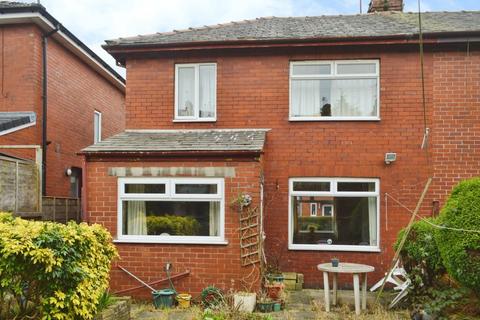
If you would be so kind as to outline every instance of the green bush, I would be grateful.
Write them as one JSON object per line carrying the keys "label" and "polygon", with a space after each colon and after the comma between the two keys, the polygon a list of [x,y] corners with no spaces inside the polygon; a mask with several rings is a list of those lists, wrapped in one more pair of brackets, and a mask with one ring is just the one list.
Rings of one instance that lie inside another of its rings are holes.
{"label": "green bush", "polygon": [[171,235],[198,235],[200,227],[199,222],[195,218],[188,216],[182,216],[166,215],[164,216],[147,216],[147,224],[148,234],[153,235],[159,235],[163,233],[167,233]]}
{"label": "green bush", "polygon": [[[445,273],[445,269],[436,243],[434,237],[436,230],[433,226],[424,221],[420,220],[415,222],[412,227],[403,247],[400,253],[401,258],[405,269],[409,275],[415,286],[431,285],[434,280]],[[397,250],[399,244],[405,233],[405,228],[399,232],[394,248]],[[428,220],[435,223],[433,218]]]}
{"label": "green bush", "polygon": [[[436,234],[436,241],[439,247],[440,253],[448,273],[452,277],[458,282],[466,287],[471,289],[478,295],[480,295],[480,233],[456,231],[457,230],[440,229]],[[439,221],[443,226],[453,228],[473,230],[480,230],[480,178],[473,178],[460,183],[455,187],[440,214]]]}
{"label": "green bush", "polygon": [[116,248],[112,245],[110,234],[102,227],[98,225],[77,224],[72,222],[66,225],[49,222],[29,221],[18,218],[14,218],[9,214],[0,212],[0,319],[10,318],[49,319],[92,319],[96,311],[99,300],[108,287],[109,276],[111,261],[116,255]]}

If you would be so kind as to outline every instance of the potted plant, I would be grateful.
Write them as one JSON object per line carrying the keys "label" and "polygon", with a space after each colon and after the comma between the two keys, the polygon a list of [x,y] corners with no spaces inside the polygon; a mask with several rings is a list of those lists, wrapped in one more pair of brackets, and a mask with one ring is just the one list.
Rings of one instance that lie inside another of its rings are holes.
{"label": "potted plant", "polygon": [[339,259],[336,257],[334,257],[331,259],[332,267],[338,267],[339,265]]}
{"label": "potted plant", "polygon": [[251,313],[254,311],[256,302],[256,293],[247,292],[243,292],[239,291],[241,292],[235,292],[233,295],[233,302],[235,310],[237,310],[241,312],[246,312]]}
{"label": "potted plant", "polygon": [[280,282],[268,282],[264,284],[267,294],[268,297],[272,299],[279,299],[283,291],[285,286],[284,283]]}
{"label": "potted plant", "polygon": [[257,308],[259,312],[265,313],[269,312],[273,312],[275,303],[276,302],[269,297],[268,297],[267,293],[263,292],[262,292],[258,301],[257,302]]}

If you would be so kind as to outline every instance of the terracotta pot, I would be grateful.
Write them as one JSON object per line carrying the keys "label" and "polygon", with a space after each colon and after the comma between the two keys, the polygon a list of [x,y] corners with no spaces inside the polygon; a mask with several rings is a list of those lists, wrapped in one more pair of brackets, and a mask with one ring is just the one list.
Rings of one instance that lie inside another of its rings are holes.
{"label": "terracotta pot", "polygon": [[273,284],[267,284],[266,283],[265,288],[267,291],[268,297],[272,299],[279,299],[280,296],[283,291],[284,287],[284,284],[282,283],[275,283]]}

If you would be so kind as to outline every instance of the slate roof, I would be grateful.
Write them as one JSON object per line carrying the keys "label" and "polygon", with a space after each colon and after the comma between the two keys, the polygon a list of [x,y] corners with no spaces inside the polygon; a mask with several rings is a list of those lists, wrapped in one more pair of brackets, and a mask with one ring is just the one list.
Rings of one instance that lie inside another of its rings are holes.
{"label": "slate roof", "polygon": [[0,134],[5,131],[28,124],[36,122],[36,116],[34,112],[0,112]]}
{"label": "slate roof", "polygon": [[82,150],[82,153],[134,152],[167,152],[190,151],[251,151],[258,152],[262,151],[264,145],[267,129],[214,129],[210,130],[150,130],[128,131],[115,135],[96,144],[90,146]]}
{"label": "slate roof", "polygon": [[[408,36],[418,35],[418,13],[390,12],[375,12],[377,13],[350,15],[297,17],[270,17],[201,27],[162,33],[107,40],[104,47],[117,46],[166,45],[172,45],[186,43],[242,41],[294,40],[350,38],[363,37]],[[422,29],[425,34],[433,33],[456,32],[462,33],[480,31],[480,11],[460,12],[428,12],[422,13]]]}

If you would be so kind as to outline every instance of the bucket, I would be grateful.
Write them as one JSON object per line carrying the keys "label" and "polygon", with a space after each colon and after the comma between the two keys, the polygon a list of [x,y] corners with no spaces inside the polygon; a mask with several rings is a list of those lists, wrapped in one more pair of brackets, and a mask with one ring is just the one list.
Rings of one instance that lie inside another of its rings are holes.
{"label": "bucket", "polygon": [[152,292],[153,302],[155,308],[171,308],[173,304],[173,296],[175,295],[175,291],[171,289],[161,289],[163,290],[154,291]]}
{"label": "bucket", "polygon": [[186,293],[181,293],[176,296],[176,299],[180,308],[189,308],[190,306],[190,302],[192,297],[190,294]]}

